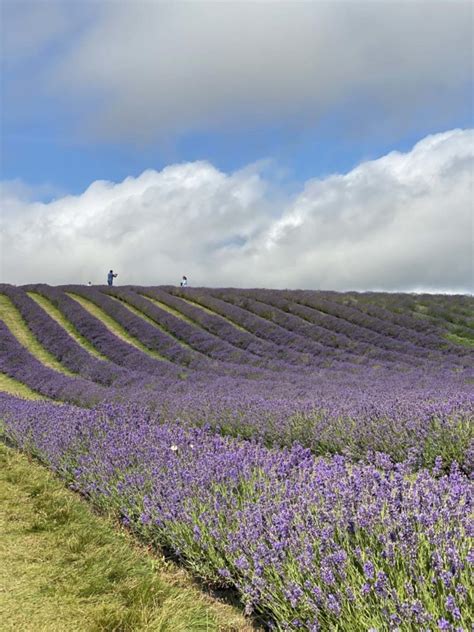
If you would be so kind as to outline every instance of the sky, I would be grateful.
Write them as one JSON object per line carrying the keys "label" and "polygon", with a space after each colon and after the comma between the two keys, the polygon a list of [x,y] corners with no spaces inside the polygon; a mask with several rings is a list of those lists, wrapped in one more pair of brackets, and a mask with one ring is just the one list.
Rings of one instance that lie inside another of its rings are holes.
{"label": "sky", "polygon": [[0,281],[12,283],[104,283],[107,270],[114,268],[119,284],[177,284],[184,273],[193,286],[222,286],[473,293],[473,174],[474,170],[473,75],[473,3],[451,0],[288,2],[109,0],[0,0],[1,209]]}

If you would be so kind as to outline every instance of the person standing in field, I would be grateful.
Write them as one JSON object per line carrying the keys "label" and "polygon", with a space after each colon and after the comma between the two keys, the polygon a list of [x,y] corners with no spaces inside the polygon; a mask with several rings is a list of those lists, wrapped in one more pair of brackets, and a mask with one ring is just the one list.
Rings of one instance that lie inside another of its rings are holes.
{"label": "person standing in field", "polygon": [[180,283],[180,285],[182,288],[187,287],[188,282],[187,281],[187,277],[183,275],[182,279]]}
{"label": "person standing in field", "polygon": [[114,274],[113,270],[110,270],[107,276],[107,282],[109,286],[112,286],[113,284],[113,279],[117,277],[119,275],[115,273]]}

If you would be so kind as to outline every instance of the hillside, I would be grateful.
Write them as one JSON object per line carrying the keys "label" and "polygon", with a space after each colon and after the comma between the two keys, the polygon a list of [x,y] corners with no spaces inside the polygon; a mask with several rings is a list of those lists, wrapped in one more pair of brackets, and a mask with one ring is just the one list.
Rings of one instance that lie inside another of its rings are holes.
{"label": "hillside", "polygon": [[[160,411],[165,418],[218,427],[221,432],[245,436],[260,436],[268,444],[290,445],[296,440],[318,453],[345,451],[361,457],[367,450],[384,450],[399,460],[409,447],[419,448],[434,417],[443,419],[454,411],[470,410],[469,397],[473,381],[474,299],[464,296],[398,295],[379,293],[357,293],[157,287],[102,287],[29,285],[21,288],[0,285],[1,388],[8,392],[29,391],[44,397],[89,406],[102,402],[132,402]],[[449,449],[452,457],[460,448],[455,440]],[[341,435],[341,422],[349,417],[351,430],[346,423]],[[429,462],[434,458],[432,453],[422,456]]]}
{"label": "hillside", "polygon": [[146,544],[163,547],[207,585],[236,592],[246,610],[277,630],[301,630],[470,629],[474,609],[469,536],[474,494],[472,475],[474,468],[474,303],[472,297],[327,292],[158,287],[4,286],[0,286],[0,394],[0,431],[3,439],[41,460],[96,506],[115,516]]}

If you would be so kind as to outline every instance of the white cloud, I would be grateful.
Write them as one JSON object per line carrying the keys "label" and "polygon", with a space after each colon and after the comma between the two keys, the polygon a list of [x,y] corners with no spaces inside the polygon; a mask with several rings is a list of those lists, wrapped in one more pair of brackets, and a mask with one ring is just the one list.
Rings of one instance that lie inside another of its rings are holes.
{"label": "white cloud", "polygon": [[427,137],[406,153],[393,152],[377,160],[363,163],[350,172],[308,181],[298,195],[275,197],[273,185],[259,173],[260,164],[232,174],[224,174],[205,162],[172,165],[159,172],[151,170],[117,184],[97,180],[80,196],[65,196],[48,203],[29,201],[7,186],[4,203],[1,277],[5,282],[102,283],[109,268],[119,271],[119,282],[149,284],[176,283],[184,273],[194,285],[221,285],[349,289],[414,289],[472,291],[472,234],[474,130],[456,130]]}
{"label": "white cloud", "polygon": [[[95,137],[148,141],[151,137],[182,134],[192,130],[259,123],[290,118],[294,124],[316,121],[335,107],[343,109],[349,118],[354,107],[358,128],[372,124],[376,112],[379,120],[401,122],[405,127],[413,117],[444,116],[460,107],[472,76],[472,4],[468,2],[390,2],[383,0],[355,2],[252,2],[229,1],[213,2],[87,2],[81,12],[81,2],[45,2],[40,4],[22,3],[21,19],[14,21],[15,38],[5,44],[8,54],[23,57],[30,51],[34,56],[48,44],[47,54],[38,60],[37,78],[27,75],[32,92],[45,90],[63,100]],[[5,32],[13,32],[7,22]],[[36,12],[31,19],[31,6]]]}

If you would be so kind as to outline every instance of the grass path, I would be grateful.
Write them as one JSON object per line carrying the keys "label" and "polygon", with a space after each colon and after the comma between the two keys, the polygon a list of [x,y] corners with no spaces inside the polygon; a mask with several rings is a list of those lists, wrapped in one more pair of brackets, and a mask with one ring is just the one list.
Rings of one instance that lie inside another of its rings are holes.
{"label": "grass path", "polygon": [[0,392],[6,393],[27,399],[37,400],[40,399],[48,399],[30,388],[19,381],[14,379],[3,373],[0,373]]}
{"label": "grass path", "polygon": [[139,294],[144,298],[163,310],[184,321],[193,326],[197,325],[202,328],[200,325],[193,320],[172,307],[161,301],[146,294]]}
{"label": "grass path", "polygon": [[444,335],[447,339],[451,342],[467,347],[474,347],[474,337],[467,337],[450,332]]}
{"label": "grass path", "polygon": [[153,358],[168,362],[169,360],[157,352],[148,348],[136,338],[127,332],[125,329],[103,310],[91,301],[83,297],[73,293],[67,292],[68,296],[77,302],[87,311],[96,318],[112,333],[120,339]]}
{"label": "grass path", "polygon": [[44,467],[0,442],[0,608],[0,627],[3,632],[72,632],[249,632],[253,629],[236,609],[211,599],[193,586],[184,572],[177,570],[168,562],[150,554],[134,542],[131,536],[108,519],[97,516],[81,498],[68,490]]}
{"label": "grass path", "polygon": [[227,316],[225,316],[203,305],[197,301],[193,300],[189,298],[184,298],[183,296],[179,296],[180,299],[189,304],[202,310],[208,314],[221,319],[230,325],[239,330],[254,336],[255,334],[245,328],[232,320]]}
{"label": "grass path", "polygon": [[114,296],[107,294],[111,299],[118,302],[127,309],[134,314],[161,331],[169,337],[176,343],[193,353],[198,353],[189,345],[185,342],[179,339],[173,335],[164,327],[151,318],[134,306],[128,303],[125,298],[119,297]]}
{"label": "grass path", "polygon": [[97,358],[102,360],[109,361],[106,357],[94,348],[94,346],[83,336],[78,332],[74,326],[54,304],[47,298],[35,292],[27,292],[28,296],[31,298],[53,319],[73,338],[75,342],[88,352]]}
{"label": "grass path", "polygon": [[6,325],[10,331],[25,348],[44,365],[69,376],[74,376],[76,375],[55,359],[56,358],[43,347],[28,327],[26,322],[23,319],[20,312],[6,295],[0,294],[0,317]]}
{"label": "grass path", "polygon": [[[209,331],[198,321],[194,320],[184,314],[178,310],[170,306],[163,302],[144,294],[139,295],[143,297],[162,309],[188,323],[205,331]],[[204,312],[214,317],[219,318],[235,328],[254,336],[254,334],[225,316],[222,315],[202,305],[201,303],[172,294],[171,296],[179,299],[193,307],[200,309]]]}

